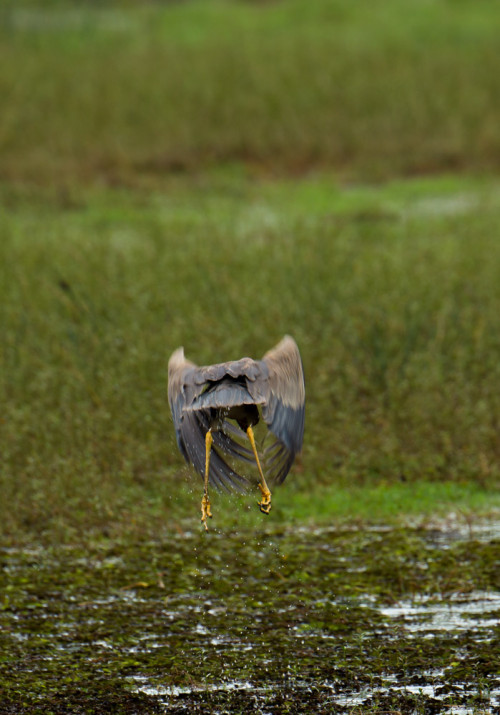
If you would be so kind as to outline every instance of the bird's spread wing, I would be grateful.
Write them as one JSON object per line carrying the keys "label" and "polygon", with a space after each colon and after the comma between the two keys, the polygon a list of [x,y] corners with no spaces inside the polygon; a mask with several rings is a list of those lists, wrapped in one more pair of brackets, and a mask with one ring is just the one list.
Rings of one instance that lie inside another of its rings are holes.
{"label": "bird's spread wing", "polygon": [[279,344],[265,354],[261,362],[267,371],[267,380],[256,386],[262,390],[265,401],[262,407],[262,416],[270,431],[277,439],[264,451],[266,472],[272,482],[281,483],[286,477],[296,455],[302,448],[305,412],[305,388],[302,362],[298,348],[294,340],[289,336],[285,336]]}
{"label": "bird's spread wing", "polygon": [[[241,370],[253,374],[255,362],[248,358],[232,363],[227,363],[206,367],[199,367],[185,359],[183,349],[179,348],[171,356],[168,368],[168,396],[174,424],[178,446],[185,459],[203,476],[205,471],[205,435],[210,426],[208,409],[215,406],[205,400],[199,404],[209,382],[218,380],[227,375],[238,378],[241,374]],[[213,448],[211,454],[209,473],[209,481],[214,486],[228,491],[232,489],[245,490],[250,486],[249,480],[234,471],[221,454],[221,451],[236,459],[254,463],[254,457],[251,451],[232,437],[237,431],[228,421],[224,419],[222,431],[217,430],[213,432]]]}
{"label": "bird's spread wing", "polygon": [[168,399],[172,414],[178,447],[186,460],[189,461],[189,455],[182,435],[183,415],[184,408],[193,398],[193,374],[197,371],[197,366],[184,357],[184,350],[180,346],[171,356],[168,365]]}

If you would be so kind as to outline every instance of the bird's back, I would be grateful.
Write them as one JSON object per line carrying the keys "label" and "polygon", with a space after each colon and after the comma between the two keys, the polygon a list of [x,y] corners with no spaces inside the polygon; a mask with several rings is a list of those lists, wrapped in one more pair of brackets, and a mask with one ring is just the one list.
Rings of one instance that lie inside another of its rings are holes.
{"label": "bird's back", "polygon": [[[242,405],[248,405],[257,404],[254,398],[249,392],[244,378],[233,378],[226,376],[220,380],[215,382],[209,382],[207,388],[202,394],[197,397],[187,409],[193,410],[220,409],[227,409]],[[263,402],[261,400],[258,404]]]}

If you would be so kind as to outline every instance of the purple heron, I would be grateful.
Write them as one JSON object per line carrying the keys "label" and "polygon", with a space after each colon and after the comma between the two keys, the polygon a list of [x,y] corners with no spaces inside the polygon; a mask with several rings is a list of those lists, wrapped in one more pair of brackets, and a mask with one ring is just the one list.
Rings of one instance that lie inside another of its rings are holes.
{"label": "purple heron", "polygon": [[[303,442],[305,406],[305,391],[303,369],[299,351],[294,339],[286,335],[280,343],[265,354],[260,361],[245,357],[239,360],[201,367],[187,360],[182,347],[174,351],[168,363],[168,396],[179,449],[184,457],[204,479],[204,493],[201,505],[202,522],[207,530],[207,518],[212,516],[208,490],[209,484],[217,489],[246,491],[253,483],[249,477],[238,473],[225,460],[224,455],[256,466],[259,474],[258,485],[261,491],[260,510],[268,515],[271,508],[271,493],[268,484],[279,484],[284,481]],[[253,429],[261,417],[274,438],[259,458]],[[248,438],[251,450],[237,439]]]}

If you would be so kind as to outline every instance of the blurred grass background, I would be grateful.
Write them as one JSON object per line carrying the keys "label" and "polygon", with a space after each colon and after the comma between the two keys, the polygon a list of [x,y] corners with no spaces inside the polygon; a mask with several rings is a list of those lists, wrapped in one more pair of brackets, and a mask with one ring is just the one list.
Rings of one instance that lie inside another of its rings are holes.
{"label": "blurred grass background", "polygon": [[179,2],[21,2],[4,3],[0,16],[0,94],[3,98],[0,120],[1,178],[39,183],[99,180],[132,182],[169,171],[189,171],[226,162],[245,162],[267,172],[299,172],[333,165],[347,175],[362,179],[451,170],[497,170],[500,160],[500,79],[498,53],[500,5],[483,0],[391,0],[384,2],[335,0],[247,2],[236,0],[198,0]]}
{"label": "blurred grass background", "polygon": [[[0,11],[0,235],[1,399],[0,528],[6,538],[68,536],[89,533],[140,533],[175,527],[187,515],[196,523],[200,491],[185,487],[187,473],[176,447],[166,399],[166,367],[169,353],[181,343],[195,363],[262,355],[286,333],[294,335],[302,351],[307,379],[306,440],[302,459],[277,495],[271,519],[386,518],[395,514],[455,509],[485,511],[499,505],[500,300],[499,185],[500,60],[497,52],[500,5],[481,1],[299,2],[250,2],[197,0],[175,3],[22,2],[5,2]],[[236,516],[214,508],[219,525],[240,517],[262,523],[254,502],[249,516],[239,498]]]}

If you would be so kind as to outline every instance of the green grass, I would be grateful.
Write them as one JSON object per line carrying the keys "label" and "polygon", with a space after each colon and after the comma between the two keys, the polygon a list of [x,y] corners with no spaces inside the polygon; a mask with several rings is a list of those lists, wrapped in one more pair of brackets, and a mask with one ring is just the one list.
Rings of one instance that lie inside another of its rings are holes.
{"label": "green grass", "polygon": [[[230,496],[212,496],[213,521],[209,525],[210,530],[226,532],[232,529],[252,530],[272,527],[276,522],[299,527],[321,526],[327,524],[335,527],[372,524],[406,526],[411,523],[426,527],[439,524],[466,529],[475,525],[483,519],[497,518],[500,511],[500,497],[493,489],[481,486],[472,480],[459,482],[447,481],[439,482],[422,479],[411,482],[390,482],[383,480],[367,485],[344,485],[336,483],[335,476],[328,485],[308,486],[295,476],[283,488],[275,491],[272,517],[265,521],[256,509],[256,499]],[[191,518],[198,508],[202,489],[190,490],[182,507],[191,506]],[[182,519],[175,523],[186,525],[190,513],[183,512]]]}
{"label": "green grass", "polygon": [[[355,518],[378,520],[456,510],[484,512],[498,507],[500,383],[499,355],[500,325],[499,186],[494,180],[449,178],[388,183],[380,187],[343,189],[328,174],[301,181],[253,182],[234,172],[218,172],[190,181],[173,180],[164,193],[90,190],[70,197],[30,200],[4,185],[3,204],[10,207],[0,215],[0,319],[3,327],[0,373],[2,455],[0,521],[4,536],[73,537],[88,533],[145,532],[170,529],[187,516],[197,524],[201,482],[184,489],[187,473],[175,444],[166,397],[166,367],[170,352],[182,343],[188,357],[201,364],[249,355],[259,357],[286,332],[294,335],[302,351],[307,383],[306,436],[302,460],[276,495],[271,519],[294,521]],[[215,527],[243,519],[262,521],[253,495],[228,504],[214,496]]]}
{"label": "green grass", "polygon": [[[0,314],[0,441],[0,529],[6,538],[73,538],[88,533],[147,533],[174,527],[198,510],[199,487],[184,488],[187,474],[175,444],[166,399],[166,366],[171,350],[182,344],[193,361],[206,363],[248,355],[259,357],[287,332],[295,337],[303,354],[307,383],[306,436],[302,460],[275,499],[272,519],[296,522],[345,518],[383,520],[455,510],[482,513],[498,507],[500,383],[499,183],[494,177],[500,165],[498,4],[465,0],[358,2],[331,1],[262,3],[213,0],[167,3],[35,1],[5,2],[0,10]],[[217,527],[262,516],[244,508],[255,500],[249,496],[217,511]]]}
{"label": "green grass", "polygon": [[202,0],[180,3],[100,3],[96,6],[61,0],[53,3],[9,2],[0,13],[0,95],[3,99],[0,120],[0,177],[13,182],[62,185],[103,182],[135,185],[155,183],[170,171],[195,172],[221,163],[242,162],[258,173],[303,172],[322,165],[349,177],[389,178],[395,175],[449,171],[498,170],[500,163],[500,62],[498,48],[499,4],[479,0],[420,2],[393,0],[388,2],[325,0],[260,3]]}

